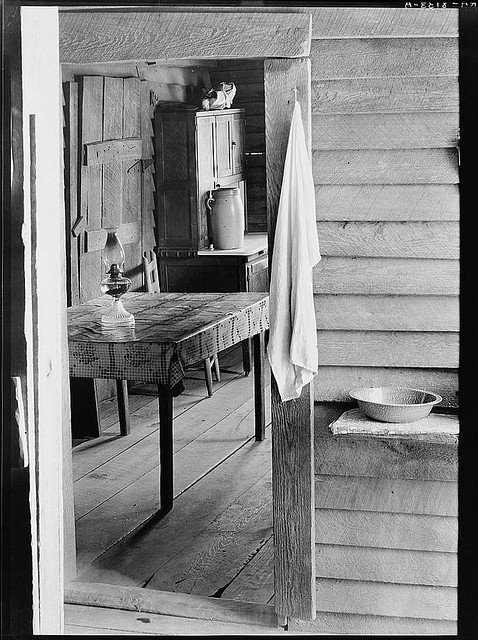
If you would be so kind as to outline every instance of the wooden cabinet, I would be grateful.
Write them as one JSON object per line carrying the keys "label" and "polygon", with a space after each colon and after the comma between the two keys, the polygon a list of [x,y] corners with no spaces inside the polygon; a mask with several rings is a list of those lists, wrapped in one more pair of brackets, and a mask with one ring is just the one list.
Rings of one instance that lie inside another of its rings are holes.
{"label": "wooden cabinet", "polygon": [[268,269],[267,234],[245,234],[244,249],[224,250],[200,250],[196,257],[172,257],[162,256],[159,262],[161,286],[164,291],[204,292],[263,291],[268,291]]}
{"label": "wooden cabinet", "polygon": [[244,155],[244,112],[241,108],[214,112],[201,111],[183,104],[183,108],[161,108],[155,112],[156,200],[156,222],[158,258],[176,256],[180,257],[193,256],[200,250],[209,247],[207,210],[205,204],[209,191],[217,187],[236,185],[240,186],[245,205],[245,189],[243,177]]}

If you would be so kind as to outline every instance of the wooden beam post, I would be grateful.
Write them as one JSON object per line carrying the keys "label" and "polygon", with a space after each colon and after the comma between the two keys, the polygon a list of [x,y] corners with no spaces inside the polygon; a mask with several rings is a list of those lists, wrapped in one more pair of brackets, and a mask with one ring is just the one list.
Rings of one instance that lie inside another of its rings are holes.
{"label": "wooden beam post", "polygon": [[27,346],[26,416],[30,477],[30,498],[32,526],[32,552],[33,635],[61,635],[63,631],[63,594],[64,576],[73,577],[74,567],[73,482],[63,478],[63,471],[70,474],[71,450],[70,417],[68,395],[68,353],[66,323],[66,272],[65,217],[62,156],[60,78],[57,7],[21,6],[23,105],[25,218],[23,236],[25,244],[25,293],[27,302],[24,329]]}
{"label": "wooden beam post", "polygon": [[[314,619],[316,614],[315,591],[314,463],[313,458],[313,393],[310,385],[305,386],[299,399],[282,403],[275,380],[272,375],[271,395],[272,417],[272,469],[274,541],[275,549],[275,604],[278,615],[306,619]],[[310,152],[310,119],[311,115],[310,88],[310,59],[266,59],[264,71],[265,97],[267,204],[269,237],[269,258],[271,262],[284,163],[295,97],[295,88],[300,105]]]}
{"label": "wooden beam post", "polygon": [[223,13],[219,12],[196,12],[132,11],[127,9],[123,11],[93,12],[84,11],[60,13],[60,62],[65,63],[95,63],[194,58],[208,59],[227,58],[262,58],[285,57],[296,58],[310,55],[311,15],[296,13],[269,13],[265,15],[252,12]]}

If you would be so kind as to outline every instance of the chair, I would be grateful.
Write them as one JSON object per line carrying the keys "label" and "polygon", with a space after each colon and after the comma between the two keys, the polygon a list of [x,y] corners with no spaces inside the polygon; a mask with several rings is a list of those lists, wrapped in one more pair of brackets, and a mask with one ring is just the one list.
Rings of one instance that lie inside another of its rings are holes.
{"label": "chair", "polygon": [[[143,270],[146,286],[146,291],[149,292],[159,293],[160,291],[159,277],[156,254],[153,250],[149,250],[144,253],[142,258]],[[207,391],[210,398],[213,394],[212,377],[212,369],[214,369],[215,376],[217,381],[220,381],[220,369],[217,354],[214,354],[213,356],[206,358],[203,362]]]}

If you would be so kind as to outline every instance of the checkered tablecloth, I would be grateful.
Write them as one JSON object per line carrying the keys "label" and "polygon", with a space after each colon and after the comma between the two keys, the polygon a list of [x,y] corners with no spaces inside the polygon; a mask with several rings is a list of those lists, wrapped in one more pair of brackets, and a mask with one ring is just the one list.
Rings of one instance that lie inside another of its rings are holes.
{"label": "checkered tablecloth", "polygon": [[70,377],[120,379],[161,384],[173,387],[184,377],[185,368],[269,328],[268,305],[268,295],[264,293],[195,293],[131,293],[123,296],[124,307],[135,316],[135,326],[110,329],[103,328],[99,320],[110,304],[110,300],[104,297],[67,309]]}

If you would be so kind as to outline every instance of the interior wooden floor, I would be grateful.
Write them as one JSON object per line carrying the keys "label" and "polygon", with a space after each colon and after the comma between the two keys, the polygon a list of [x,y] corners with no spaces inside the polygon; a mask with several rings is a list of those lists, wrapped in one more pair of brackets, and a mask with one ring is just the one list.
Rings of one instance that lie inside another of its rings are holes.
{"label": "interior wooden floor", "polygon": [[208,399],[202,370],[189,371],[185,383],[185,392],[174,400],[174,476],[175,496],[173,509],[163,520],[147,522],[159,508],[158,435],[158,401],[154,395],[130,395],[131,435],[120,438],[115,399],[101,404],[102,436],[82,443],[73,448],[73,464],[78,575],[74,583],[102,583],[261,604],[272,604],[274,596],[273,566],[270,418],[270,377],[267,369],[266,396],[267,438],[262,443],[254,442],[253,374],[247,377],[243,374],[241,348],[235,348],[220,355],[221,382],[214,382],[214,395]]}

